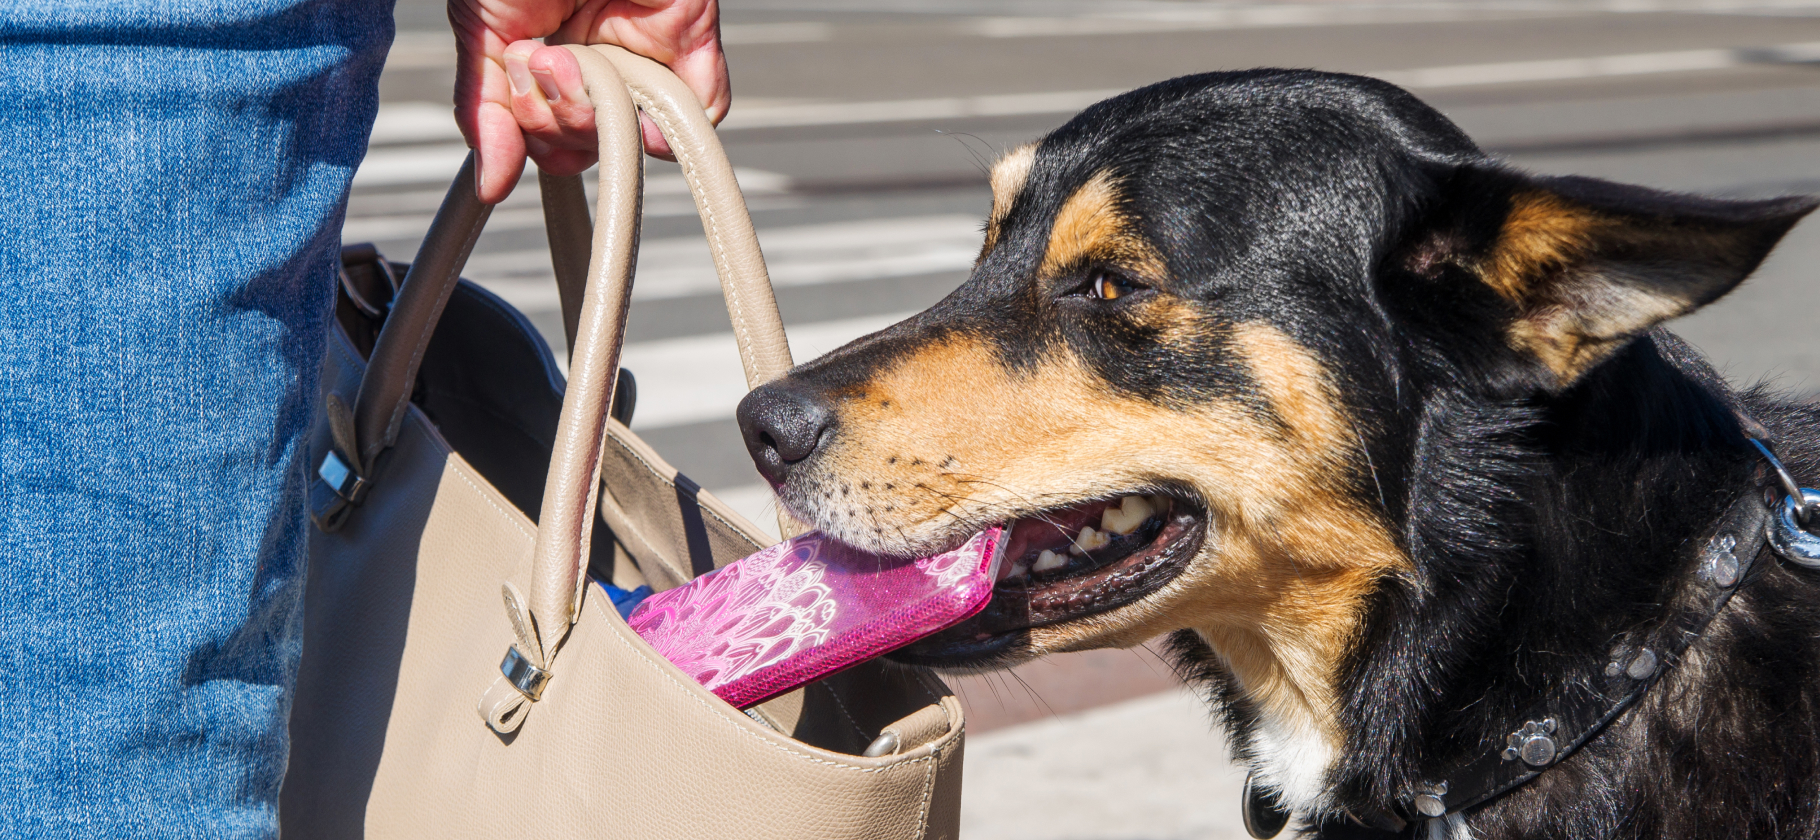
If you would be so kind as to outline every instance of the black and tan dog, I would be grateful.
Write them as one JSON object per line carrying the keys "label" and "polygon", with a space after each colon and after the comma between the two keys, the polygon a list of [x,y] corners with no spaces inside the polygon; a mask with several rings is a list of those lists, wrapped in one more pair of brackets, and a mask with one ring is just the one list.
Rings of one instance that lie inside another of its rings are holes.
{"label": "black and tan dog", "polygon": [[[1321,836],[1807,838],[1820,833],[1820,578],[1783,562],[1757,562],[1705,632],[1677,611],[1698,611],[1713,529],[1758,493],[1764,461],[1740,430],[1760,420],[1797,476],[1816,476],[1820,420],[1812,408],[1755,391],[1736,395],[1688,347],[1655,325],[1715,300],[1743,281],[1813,201],[1720,201],[1586,179],[1531,177],[1493,161],[1441,115],[1393,85],[1355,76],[1268,70],[1184,77],[1107,100],[997,164],[983,250],[969,281],[929,311],[809,363],[749,396],[739,412],[749,448],[791,512],[852,544],[906,556],[952,546],[990,523],[1016,522],[994,604],[978,618],[896,654],[902,660],[960,670],[1004,667],[1052,652],[1130,645],[1168,632],[1184,673],[1206,682],[1257,785]],[[1531,710],[1625,674],[1653,685],[1632,705],[1577,738]],[[1538,771],[1461,807],[1444,774],[1489,751]],[[1626,643],[1686,618],[1692,647],[1653,652]]]}

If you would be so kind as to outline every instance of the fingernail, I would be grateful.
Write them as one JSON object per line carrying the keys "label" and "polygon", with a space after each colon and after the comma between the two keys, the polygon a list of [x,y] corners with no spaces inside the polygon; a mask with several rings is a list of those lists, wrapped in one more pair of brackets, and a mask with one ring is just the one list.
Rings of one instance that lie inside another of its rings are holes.
{"label": "fingernail", "polygon": [[515,59],[512,55],[505,58],[505,64],[512,89],[515,95],[522,96],[531,89],[532,81],[527,61],[521,57]]}
{"label": "fingernail", "polygon": [[479,154],[474,154],[474,178],[476,197],[478,198],[484,195],[484,176],[482,166],[482,160]]}
{"label": "fingernail", "polygon": [[561,93],[552,73],[545,71],[533,71],[533,75],[539,88],[540,88],[548,102],[557,102],[561,100]]}

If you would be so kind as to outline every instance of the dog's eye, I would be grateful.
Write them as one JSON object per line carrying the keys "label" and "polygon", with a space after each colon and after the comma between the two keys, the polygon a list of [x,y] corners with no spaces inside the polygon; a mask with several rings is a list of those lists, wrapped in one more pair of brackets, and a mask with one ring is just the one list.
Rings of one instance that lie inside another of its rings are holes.
{"label": "dog's eye", "polygon": [[1089,293],[1091,297],[1103,300],[1113,300],[1135,292],[1142,287],[1117,274],[1102,271],[1096,274],[1091,284]]}

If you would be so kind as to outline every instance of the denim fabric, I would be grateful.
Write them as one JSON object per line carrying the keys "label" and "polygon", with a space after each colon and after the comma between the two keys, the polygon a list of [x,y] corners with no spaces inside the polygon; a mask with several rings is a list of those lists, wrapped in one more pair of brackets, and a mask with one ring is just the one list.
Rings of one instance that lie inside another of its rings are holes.
{"label": "denim fabric", "polygon": [[302,440],[311,419],[346,194],[377,108],[377,76],[392,34],[390,3],[365,0],[92,0],[58,3],[0,2],[0,837],[275,837],[276,805],[287,753],[286,721],[298,650],[307,525]]}

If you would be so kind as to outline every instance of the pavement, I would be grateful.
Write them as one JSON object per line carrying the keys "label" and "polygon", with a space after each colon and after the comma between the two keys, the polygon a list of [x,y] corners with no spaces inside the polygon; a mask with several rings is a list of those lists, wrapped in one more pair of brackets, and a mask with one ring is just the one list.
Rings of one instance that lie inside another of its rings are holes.
{"label": "pavement", "polygon": [[[964,280],[990,200],[984,169],[1002,150],[1037,137],[1110,93],[1186,73],[1267,65],[1309,67],[1378,75],[1409,87],[1513,164],[1539,172],[1590,175],[1673,189],[1744,197],[1820,191],[1820,1],[1669,0],[1245,4],[1189,0],[725,0],[724,25],[736,101],[721,135],[747,195],[798,361],[810,358],[934,303]],[[955,681],[970,713],[964,836],[972,839],[1237,837],[1237,775],[1201,701],[1183,693],[1152,650],[1071,654],[1000,676]],[[773,502],[748,463],[730,414],[744,383],[693,208],[675,166],[654,162],[624,363],[639,377],[641,397],[633,428],[688,475],[768,528]],[[439,0],[402,0],[372,148],[356,179],[344,240],[373,241],[390,257],[409,260],[465,150],[448,115],[453,50]],[[1766,379],[1799,392],[1820,391],[1820,345],[1807,340],[1820,298],[1813,267],[1820,256],[1820,222],[1798,226],[1754,278],[1728,298],[1673,325],[1739,384]],[[495,212],[465,274],[513,302],[560,346],[560,328],[533,178]]]}

